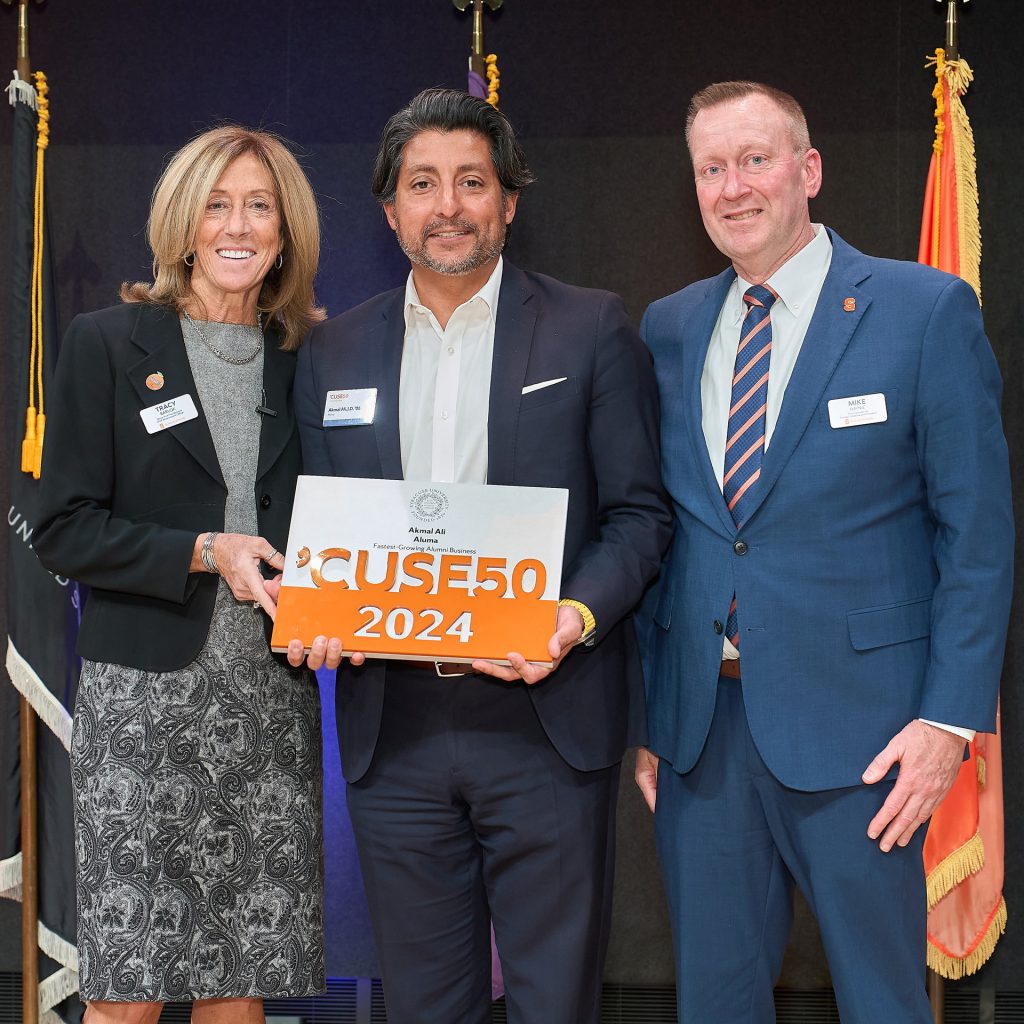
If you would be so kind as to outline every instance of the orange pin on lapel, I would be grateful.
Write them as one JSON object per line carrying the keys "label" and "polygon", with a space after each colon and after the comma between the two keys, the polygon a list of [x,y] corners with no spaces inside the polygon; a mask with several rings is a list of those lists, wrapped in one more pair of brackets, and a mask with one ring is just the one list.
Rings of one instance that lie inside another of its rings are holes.
{"label": "orange pin on lapel", "polygon": [[160,370],[148,375],[145,381],[147,388],[153,391],[160,390],[164,385],[165,381],[163,373]]}
{"label": "orange pin on lapel", "polygon": [[844,299],[843,306],[844,311],[848,312],[852,312],[856,310],[856,300],[852,297],[848,297]]}

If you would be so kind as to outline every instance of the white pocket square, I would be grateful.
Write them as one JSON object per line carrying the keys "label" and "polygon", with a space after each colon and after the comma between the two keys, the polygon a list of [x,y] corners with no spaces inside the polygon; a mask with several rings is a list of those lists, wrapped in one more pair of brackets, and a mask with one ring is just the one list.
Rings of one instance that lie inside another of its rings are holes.
{"label": "white pocket square", "polygon": [[568,377],[559,377],[561,378],[552,379],[525,386],[522,390],[523,395],[566,381]]}

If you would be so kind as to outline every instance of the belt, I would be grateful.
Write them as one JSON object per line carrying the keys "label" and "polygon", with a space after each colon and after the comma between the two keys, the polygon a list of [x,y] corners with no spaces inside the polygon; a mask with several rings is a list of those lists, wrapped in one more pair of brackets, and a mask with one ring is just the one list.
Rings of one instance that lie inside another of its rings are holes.
{"label": "belt", "polygon": [[723,659],[721,663],[720,672],[720,676],[731,678],[737,680],[741,678],[740,667],[740,659],[734,659],[728,660]]}
{"label": "belt", "polygon": [[471,664],[467,663],[424,661],[403,660],[392,661],[391,668],[405,668],[426,671],[433,673],[440,677],[456,677],[474,674]]}

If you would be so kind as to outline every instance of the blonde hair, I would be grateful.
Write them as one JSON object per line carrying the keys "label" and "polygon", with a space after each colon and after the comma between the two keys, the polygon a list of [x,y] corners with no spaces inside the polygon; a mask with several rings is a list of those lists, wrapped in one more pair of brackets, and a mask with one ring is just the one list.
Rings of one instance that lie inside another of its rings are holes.
{"label": "blonde hair", "polygon": [[230,162],[249,153],[258,159],[271,177],[281,212],[282,268],[272,267],[263,282],[257,308],[282,329],[282,350],[297,350],[310,326],[326,317],[323,309],[316,306],[313,285],[319,257],[320,237],[317,203],[305,174],[283,141],[269,132],[252,130],[236,125],[224,125],[197,136],[174,154],[154,188],[147,228],[148,241],[153,255],[153,282],[124,282],[119,293],[125,302],[151,302],[169,306],[181,313],[191,296],[191,269],[184,260],[194,252],[198,230],[211,192]]}

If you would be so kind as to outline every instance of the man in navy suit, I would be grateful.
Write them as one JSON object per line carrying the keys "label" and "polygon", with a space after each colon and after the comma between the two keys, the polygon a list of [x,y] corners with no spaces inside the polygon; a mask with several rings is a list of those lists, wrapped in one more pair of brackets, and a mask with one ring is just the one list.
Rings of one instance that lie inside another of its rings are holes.
{"label": "man in navy suit", "polygon": [[1010,598],[1013,542],[1007,452],[1000,422],[1000,380],[973,291],[962,280],[919,265],[866,257],[809,217],[808,202],[821,188],[821,156],[810,146],[804,114],[791,96],[752,82],[708,86],[692,99],[686,132],[704,226],[732,268],[652,304],[640,330],[655,359],[661,397],[662,468],[676,519],[676,535],[642,622],[650,743],[637,759],[637,781],[651,807],[671,911],[677,968],[679,1020],[692,1024],[758,1024],[775,1020],[772,993],[789,931],[793,884],[799,886],[819,919],[843,1024],[926,1024],[931,1020],[924,984],[926,904],[921,849],[927,820],[954,781],[972,730],[993,730]]}
{"label": "man in navy suit", "polygon": [[[510,651],[509,664],[428,665],[349,659],[337,671],[337,716],[348,798],[380,960],[389,1018],[399,1024],[480,1024],[490,1020],[490,920],[503,969],[509,1020],[529,1024],[597,1024],[610,914],[618,766],[626,747],[643,741],[642,678],[630,612],[657,571],[671,528],[660,479],[657,443],[657,392],[650,358],[615,294],[572,287],[516,268],[500,257],[521,189],[533,180],[508,121],[486,102],[453,90],[427,90],[389,120],[381,141],[372,188],[413,267],[407,282],[316,328],[301,351],[294,396],[307,474],[568,488],[569,496],[560,607],[549,649],[556,668],[547,670]],[[338,389],[377,389],[373,425],[333,427],[323,422],[327,392]],[[310,665],[338,665],[341,641],[320,636],[312,646]],[[294,643],[289,657],[302,661],[301,643]]]}

